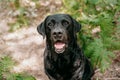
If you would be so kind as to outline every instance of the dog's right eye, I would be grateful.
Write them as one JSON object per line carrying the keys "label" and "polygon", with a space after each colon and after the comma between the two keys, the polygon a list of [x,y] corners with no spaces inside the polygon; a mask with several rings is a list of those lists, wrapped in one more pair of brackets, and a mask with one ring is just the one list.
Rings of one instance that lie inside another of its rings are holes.
{"label": "dog's right eye", "polygon": [[50,27],[54,26],[54,23],[53,22],[49,22],[48,25],[48,27]]}
{"label": "dog's right eye", "polygon": [[50,20],[52,21],[48,22],[47,26],[48,24],[48,27],[53,27],[55,24],[55,20]]}

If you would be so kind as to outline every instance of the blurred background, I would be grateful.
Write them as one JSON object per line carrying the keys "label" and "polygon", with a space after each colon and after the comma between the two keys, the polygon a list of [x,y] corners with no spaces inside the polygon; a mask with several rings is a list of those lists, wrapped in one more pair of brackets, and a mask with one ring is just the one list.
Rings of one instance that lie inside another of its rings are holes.
{"label": "blurred background", "polygon": [[81,31],[77,34],[78,38],[78,42],[84,52],[84,53],[90,60],[95,70],[95,75],[93,76],[93,80],[120,80],[120,0],[0,0],[0,80],[48,80],[44,72],[43,59],[43,54],[45,46],[45,41],[41,35],[39,35],[36,29],[39,24],[44,20],[46,16],[51,14],[62,13],[69,14],[79,22],[82,26],[82,27]]}

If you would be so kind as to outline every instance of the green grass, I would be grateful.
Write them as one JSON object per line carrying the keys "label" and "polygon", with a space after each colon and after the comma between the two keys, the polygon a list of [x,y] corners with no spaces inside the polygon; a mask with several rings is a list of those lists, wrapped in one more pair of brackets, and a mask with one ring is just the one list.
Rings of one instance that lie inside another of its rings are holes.
{"label": "green grass", "polygon": [[28,74],[23,72],[24,73],[15,73],[11,72],[11,70],[15,64],[15,63],[12,59],[12,58],[8,56],[3,56],[5,57],[0,57],[0,80],[36,80],[33,76],[29,75]]}

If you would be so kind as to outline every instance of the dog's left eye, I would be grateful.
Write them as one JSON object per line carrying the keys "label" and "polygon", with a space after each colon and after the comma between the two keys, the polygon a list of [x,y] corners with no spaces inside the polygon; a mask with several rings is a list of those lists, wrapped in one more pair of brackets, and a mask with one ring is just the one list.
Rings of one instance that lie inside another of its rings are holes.
{"label": "dog's left eye", "polygon": [[63,20],[62,23],[63,26],[68,26],[69,24],[69,22],[65,20]]}

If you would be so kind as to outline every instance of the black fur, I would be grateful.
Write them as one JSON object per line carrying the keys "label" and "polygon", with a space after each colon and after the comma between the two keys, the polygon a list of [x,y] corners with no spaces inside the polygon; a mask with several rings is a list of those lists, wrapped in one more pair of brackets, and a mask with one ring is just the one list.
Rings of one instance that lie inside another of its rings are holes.
{"label": "black fur", "polygon": [[[51,15],[46,18],[37,28],[38,32],[45,37],[46,35],[46,48],[44,54],[44,64],[45,72],[49,78],[51,80],[91,80],[91,78],[94,72],[92,66],[91,66],[89,61],[84,55],[77,43],[77,38],[76,33],[81,29],[81,25],[69,15],[67,14],[54,14],[56,15]],[[66,46],[64,52],[58,54],[55,50],[54,45],[55,41],[58,41],[56,40],[60,40],[66,43]],[[53,35],[54,33],[55,32],[61,33],[58,35],[60,36],[54,37],[57,35]]]}

